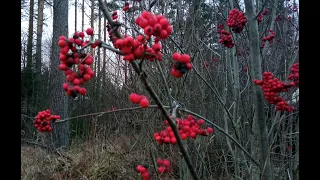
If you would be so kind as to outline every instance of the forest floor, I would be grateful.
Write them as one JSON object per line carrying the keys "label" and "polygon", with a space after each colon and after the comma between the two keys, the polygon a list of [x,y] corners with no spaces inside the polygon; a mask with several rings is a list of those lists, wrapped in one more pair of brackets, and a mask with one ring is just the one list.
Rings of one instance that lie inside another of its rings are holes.
{"label": "forest floor", "polygon": [[87,143],[81,143],[83,144],[72,147],[66,152],[59,152],[51,153],[41,147],[21,146],[21,180],[60,180],[64,179],[73,180],[128,180],[136,180],[140,178],[138,173],[135,171],[136,167],[139,163],[139,153],[131,151],[130,153],[125,151],[121,146],[116,147],[114,146],[100,146]]}

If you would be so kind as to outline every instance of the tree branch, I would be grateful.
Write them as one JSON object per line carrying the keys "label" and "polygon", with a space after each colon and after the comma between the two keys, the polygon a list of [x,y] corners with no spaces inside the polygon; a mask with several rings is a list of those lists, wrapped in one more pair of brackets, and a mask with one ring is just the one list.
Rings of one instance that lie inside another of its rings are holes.
{"label": "tree branch", "polygon": [[[177,127],[175,123],[170,117],[167,111],[157,95],[154,91],[152,87],[148,83],[146,74],[144,73],[142,69],[140,70],[136,62],[137,61],[132,61],[131,64],[136,72],[140,77],[140,79],[149,93],[152,98],[158,106],[160,109],[165,118],[168,120],[169,124],[172,129],[175,136],[176,137],[178,146],[184,158],[192,176],[195,180],[199,179],[190,159],[188,153],[184,147],[183,148],[182,140],[179,134]],[[100,8],[106,18],[111,26],[112,28],[114,24],[114,23],[104,4],[102,0],[98,0]],[[115,31],[116,36],[119,38],[123,39],[122,35],[117,31]]]}
{"label": "tree branch", "polygon": [[215,124],[209,120],[202,116],[191,111],[184,108],[182,108],[179,110],[186,112],[195,116],[204,120],[209,124],[213,126],[222,133],[232,140],[246,155],[250,158],[253,163],[254,163],[259,167],[260,167],[260,163],[250,155],[250,153],[245,150],[245,149],[239,142],[226,132],[220,127]]}

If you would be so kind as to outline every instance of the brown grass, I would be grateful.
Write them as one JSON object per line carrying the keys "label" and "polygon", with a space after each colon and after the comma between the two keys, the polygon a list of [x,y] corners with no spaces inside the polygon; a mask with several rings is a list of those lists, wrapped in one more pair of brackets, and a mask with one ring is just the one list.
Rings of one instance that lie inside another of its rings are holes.
{"label": "brown grass", "polygon": [[22,173],[21,180],[60,180],[64,179],[75,180],[115,180],[113,179],[122,180],[134,180],[139,179],[139,175],[135,171],[135,167],[137,166],[139,158],[139,153],[135,152],[128,152],[127,147],[121,146],[121,143],[113,142],[117,145],[95,145],[88,143],[83,143],[83,144],[71,147],[69,151],[63,153],[59,152],[60,155],[46,152],[45,150],[37,147],[21,147],[21,169]]}

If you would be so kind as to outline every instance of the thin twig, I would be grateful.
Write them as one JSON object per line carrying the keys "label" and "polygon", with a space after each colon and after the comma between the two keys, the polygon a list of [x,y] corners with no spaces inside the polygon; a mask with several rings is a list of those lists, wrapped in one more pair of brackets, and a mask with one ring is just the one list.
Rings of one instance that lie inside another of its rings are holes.
{"label": "thin twig", "polygon": [[179,110],[186,112],[195,116],[202,119],[208,123],[209,124],[213,126],[218,130],[229,138],[244,152],[251,160],[253,162],[259,167],[260,167],[260,163],[254,158],[250,155],[250,153],[246,151],[244,147],[236,140],[230,135],[226,132],[220,127],[215,124],[209,120],[202,116],[198,114],[184,108],[182,108]]}
{"label": "thin twig", "polygon": [[[215,89],[215,91],[212,87],[203,77],[195,67],[192,63],[191,63],[196,73],[201,79],[212,91],[217,98],[220,104],[226,111],[229,119],[230,119],[232,127],[235,132],[236,137],[239,138],[239,136],[235,128],[235,125],[233,121],[233,118],[230,112],[226,106],[223,102],[220,95],[219,96],[218,91],[215,85],[213,84]],[[178,48],[181,52],[182,53],[184,53],[181,47],[170,37],[169,38]]]}

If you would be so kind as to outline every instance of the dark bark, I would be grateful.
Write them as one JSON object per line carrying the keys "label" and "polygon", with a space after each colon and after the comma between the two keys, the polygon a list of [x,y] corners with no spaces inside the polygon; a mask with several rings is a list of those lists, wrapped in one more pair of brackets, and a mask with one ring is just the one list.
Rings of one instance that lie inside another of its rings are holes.
{"label": "dark bark", "polygon": [[[67,118],[68,114],[67,113],[67,108],[66,106],[67,102],[67,98],[63,89],[62,90],[62,85],[65,79],[64,73],[58,69],[60,62],[59,57],[59,53],[60,49],[57,43],[59,38],[59,36],[63,35],[67,37],[68,35],[68,0],[53,0],[53,37],[52,41],[51,64],[51,71],[50,88],[51,92],[49,97],[50,101],[50,109],[52,114],[56,114],[60,115],[62,119]],[[68,121],[62,122],[64,123],[53,124],[53,131],[51,135],[52,144],[50,144],[50,147],[57,148],[67,149],[69,142],[69,136]]]}

